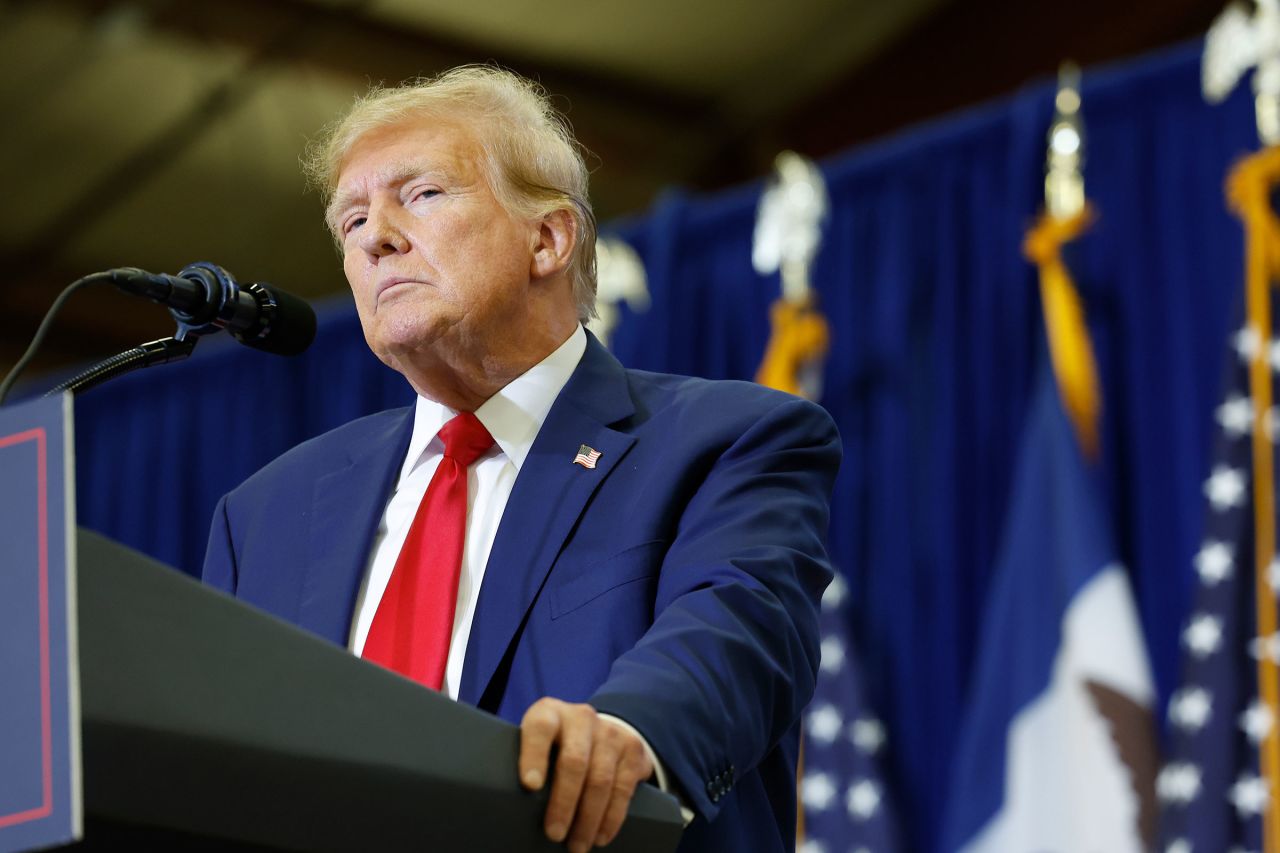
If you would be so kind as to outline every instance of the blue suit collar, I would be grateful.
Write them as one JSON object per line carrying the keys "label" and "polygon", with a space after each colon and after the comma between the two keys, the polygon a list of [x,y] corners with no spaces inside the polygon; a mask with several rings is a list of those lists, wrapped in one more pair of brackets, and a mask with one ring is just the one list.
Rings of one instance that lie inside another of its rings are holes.
{"label": "blue suit collar", "polygon": [[348,642],[355,601],[384,506],[402,466],[412,431],[413,411],[412,406],[371,423],[370,429],[358,431],[346,447],[343,458],[329,471],[319,472],[313,488],[306,554],[307,570],[300,597],[297,620],[300,626],[345,647]]}
{"label": "blue suit collar", "polygon": [[[477,603],[459,689],[459,700],[482,707],[496,707],[503,682],[502,675],[523,623],[569,535],[598,488],[632,446],[635,437],[612,428],[635,413],[625,371],[594,337],[589,337],[587,349],[580,364],[553,405],[516,480],[491,551]],[[574,459],[582,444],[601,453],[593,469],[575,463]]]}

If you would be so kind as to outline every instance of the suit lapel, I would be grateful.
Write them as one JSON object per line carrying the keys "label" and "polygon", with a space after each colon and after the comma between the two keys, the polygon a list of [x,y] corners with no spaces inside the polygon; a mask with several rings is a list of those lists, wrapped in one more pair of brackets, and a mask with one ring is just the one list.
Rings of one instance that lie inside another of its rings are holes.
{"label": "suit lapel", "polygon": [[410,407],[398,417],[389,418],[374,430],[352,441],[353,449],[342,466],[318,477],[314,486],[306,568],[298,614],[298,625],[343,646],[347,645],[354,603],[368,560],[373,537],[405,455],[412,430],[414,408]]}
{"label": "suit lapel", "polygon": [[[608,427],[634,413],[623,367],[590,336],[586,353],[550,411],[520,471],[505,509],[486,567],[468,643],[458,696],[460,701],[478,704],[519,630],[564,543],[593,494],[634,443],[634,437]],[[583,443],[601,453],[594,470],[572,462]]]}

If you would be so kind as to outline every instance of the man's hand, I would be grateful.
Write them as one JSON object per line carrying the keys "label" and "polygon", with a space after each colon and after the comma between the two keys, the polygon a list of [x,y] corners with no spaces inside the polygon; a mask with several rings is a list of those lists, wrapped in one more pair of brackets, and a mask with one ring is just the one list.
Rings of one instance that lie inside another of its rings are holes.
{"label": "man's hand", "polygon": [[590,704],[571,704],[545,696],[529,708],[522,719],[519,770],[522,785],[531,790],[539,790],[546,780],[551,746],[558,745],[559,749],[544,827],[548,838],[557,843],[567,839],[571,853],[582,853],[612,841],[621,827],[637,785],[651,776],[655,769],[639,736],[599,716]]}

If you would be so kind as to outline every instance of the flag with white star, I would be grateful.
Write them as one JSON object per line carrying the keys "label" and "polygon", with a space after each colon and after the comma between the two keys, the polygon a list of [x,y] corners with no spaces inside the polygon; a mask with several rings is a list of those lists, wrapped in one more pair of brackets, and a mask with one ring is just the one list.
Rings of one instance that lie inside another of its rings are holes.
{"label": "flag with white star", "polygon": [[[1273,731],[1274,711],[1258,696],[1258,661],[1280,662],[1280,633],[1260,637],[1256,619],[1254,518],[1251,447],[1256,412],[1248,391],[1248,365],[1261,346],[1257,334],[1247,329],[1234,335],[1225,393],[1214,415],[1218,427],[1213,464],[1203,486],[1206,508],[1204,538],[1191,564],[1198,581],[1193,607],[1182,632],[1183,664],[1181,687],[1171,695],[1167,711],[1170,736],[1170,752],[1156,783],[1161,806],[1160,850],[1174,853],[1262,850],[1263,842],[1262,816],[1276,795],[1259,765],[1259,747]],[[1272,560],[1264,582],[1274,591],[1280,588],[1280,562]],[[1274,408],[1260,420],[1273,444],[1278,419]],[[1280,348],[1273,343],[1266,354],[1273,370],[1280,369]]]}
{"label": "flag with white star", "polygon": [[[1154,780],[1157,769],[1153,682],[1128,577],[1116,556],[1100,489],[1063,408],[1052,373],[1042,369],[1025,424],[1001,542],[984,611],[978,652],[961,721],[941,849],[966,853],[1020,851],[1098,851],[1143,853],[1154,842],[1157,813]],[[1205,560],[1221,573],[1220,553]]]}
{"label": "flag with white star", "polygon": [[899,849],[897,829],[879,764],[887,742],[884,726],[868,707],[859,682],[856,657],[849,637],[849,597],[846,583],[838,574],[823,596],[820,620],[822,636],[819,674],[814,697],[803,719],[804,751],[800,793],[804,830],[797,853],[893,853]]}

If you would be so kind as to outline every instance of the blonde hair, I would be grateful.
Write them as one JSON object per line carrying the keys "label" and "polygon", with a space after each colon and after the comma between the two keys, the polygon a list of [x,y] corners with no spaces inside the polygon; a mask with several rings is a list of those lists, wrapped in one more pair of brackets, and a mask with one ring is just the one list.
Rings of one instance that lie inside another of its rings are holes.
{"label": "blonde hair", "polygon": [[574,247],[567,267],[580,320],[584,322],[596,316],[596,221],[588,197],[588,172],[580,149],[565,118],[552,105],[543,87],[514,73],[493,66],[462,66],[429,78],[419,78],[394,87],[375,86],[307,147],[302,166],[310,182],[320,190],[327,211],[335,192],[342,160],[362,135],[418,115],[462,121],[473,130],[483,153],[482,171],[497,200],[512,215],[535,221],[559,209],[568,212],[574,224]]}

